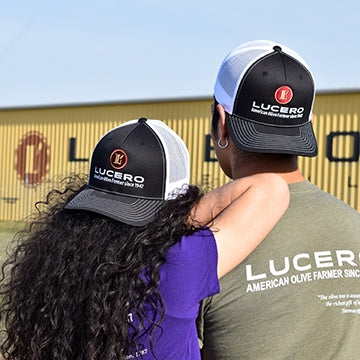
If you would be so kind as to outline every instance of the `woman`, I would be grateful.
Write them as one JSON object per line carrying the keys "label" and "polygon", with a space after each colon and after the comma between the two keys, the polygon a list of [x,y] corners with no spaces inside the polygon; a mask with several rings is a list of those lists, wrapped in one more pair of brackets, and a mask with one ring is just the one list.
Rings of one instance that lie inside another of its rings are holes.
{"label": "woman", "polygon": [[[200,359],[195,323],[200,300],[219,291],[218,279],[244,259],[261,241],[285,211],[288,203],[287,185],[276,175],[266,174],[235,181],[203,196],[196,186],[186,186],[189,176],[189,156],[185,145],[178,135],[160,121],[141,119],[128,122],[110,131],[101,138],[93,151],[87,184],[79,187],[71,180],[64,191],[52,190],[45,201],[37,204],[38,215],[25,231],[17,235],[18,244],[13,255],[3,266],[3,274],[9,269],[7,277],[1,282],[1,318],[5,321],[6,335],[2,342],[1,348],[4,359],[24,360],[87,359]],[[243,234],[241,241],[232,241],[234,232]]]}

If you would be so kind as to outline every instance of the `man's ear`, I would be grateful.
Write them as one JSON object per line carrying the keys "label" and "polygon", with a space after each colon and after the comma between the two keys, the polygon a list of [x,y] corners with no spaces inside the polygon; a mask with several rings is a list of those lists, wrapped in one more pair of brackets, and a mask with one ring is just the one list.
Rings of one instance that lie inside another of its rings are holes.
{"label": "man's ear", "polygon": [[224,138],[229,136],[229,132],[226,123],[226,116],[225,111],[222,105],[221,104],[217,104],[217,108],[219,115],[219,121],[218,125],[219,129],[218,128],[220,135],[221,133],[221,137]]}

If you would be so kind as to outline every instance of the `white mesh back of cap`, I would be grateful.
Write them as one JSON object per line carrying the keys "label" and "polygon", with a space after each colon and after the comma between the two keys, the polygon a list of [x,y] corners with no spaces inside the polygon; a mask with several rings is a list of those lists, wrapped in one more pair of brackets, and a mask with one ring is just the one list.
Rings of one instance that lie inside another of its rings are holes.
{"label": "white mesh back of cap", "polygon": [[178,134],[162,122],[158,120],[148,120],[147,122],[156,133],[163,144],[166,157],[166,170],[167,174],[166,178],[165,195],[166,200],[174,190],[182,188],[184,184],[188,184],[190,179],[190,159],[188,150],[184,142]]}

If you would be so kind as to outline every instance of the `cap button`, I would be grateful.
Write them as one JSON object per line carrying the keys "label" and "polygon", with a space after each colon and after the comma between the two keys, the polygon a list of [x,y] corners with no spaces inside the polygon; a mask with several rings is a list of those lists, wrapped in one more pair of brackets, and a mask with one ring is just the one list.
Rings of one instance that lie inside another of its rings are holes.
{"label": "cap button", "polygon": [[282,48],[279,46],[277,45],[273,47],[274,52],[275,51],[279,51],[278,52],[282,51]]}
{"label": "cap button", "polygon": [[139,118],[138,121],[140,123],[145,123],[147,120],[147,118]]}

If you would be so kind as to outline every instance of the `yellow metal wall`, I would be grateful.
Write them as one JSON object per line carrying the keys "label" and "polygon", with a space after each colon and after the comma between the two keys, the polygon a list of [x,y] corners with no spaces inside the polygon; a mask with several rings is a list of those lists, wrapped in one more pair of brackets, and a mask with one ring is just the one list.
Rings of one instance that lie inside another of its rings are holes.
{"label": "yellow metal wall", "polygon": [[[6,109],[0,110],[0,220],[22,220],[35,210],[34,203],[38,200],[43,199],[48,190],[59,180],[71,173],[87,173],[89,164],[88,160],[92,150],[100,136],[110,129],[128,120],[143,117],[161,119],[171,127],[184,139],[192,156],[191,168],[192,174],[192,183],[208,186],[213,184],[217,185],[226,181],[215,160],[215,155],[208,145],[208,157],[210,161],[204,161],[205,153],[205,137],[209,134],[210,122],[209,118],[211,98],[194,100],[134,103],[120,104],[105,104],[48,108]],[[214,179],[210,184],[208,179]]]}
{"label": "yellow metal wall", "polygon": [[[177,132],[185,141],[191,154],[191,182],[204,186],[215,187],[228,181],[218,166],[209,136],[210,132],[210,110],[211,98],[187,100],[84,105],[42,108],[10,109],[0,109],[0,220],[21,220],[34,211],[34,202],[43,199],[47,191],[59,180],[70,173],[87,172],[91,152],[99,137],[108,130],[128,120],[142,117],[153,118],[162,120]],[[314,110],[314,127],[319,143],[319,156],[314,159],[300,158],[299,162],[305,176],[325,190],[344,200],[352,206],[359,210],[358,188],[359,176],[359,135],[360,93],[317,94]]]}
{"label": "yellow metal wall", "polygon": [[313,123],[319,146],[319,153],[317,157],[312,159],[304,158],[300,158],[299,165],[307,177],[321,188],[326,191],[341,199],[358,210],[360,210],[359,195],[359,154],[360,116],[360,92],[345,93],[321,93],[316,96],[314,108],[314,118]]}

